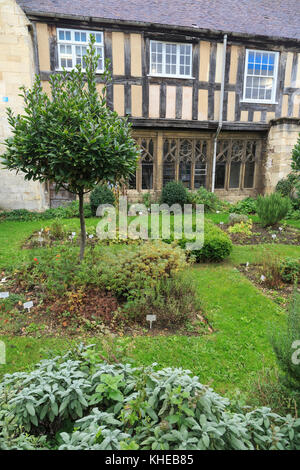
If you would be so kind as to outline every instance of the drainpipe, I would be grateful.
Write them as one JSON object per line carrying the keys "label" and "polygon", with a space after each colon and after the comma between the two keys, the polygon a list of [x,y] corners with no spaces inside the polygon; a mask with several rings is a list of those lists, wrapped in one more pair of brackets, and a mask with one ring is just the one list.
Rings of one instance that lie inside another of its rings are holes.
{"label": "drainpipe", "polygon": [[223,61],[222,66],[221,89],[220,97],[219,114],[219,119],[218,126],[214,139],[213,157],[212,180],[211,191],[214,192],[215,188],[215,177],[216,167],[217,147],[218,137],[220,132],[222,128],[223,120],[223,113],[224,91],[225,72],[226,60],[226,56],[227,38],[227,34],[224,35],[223,44]]}

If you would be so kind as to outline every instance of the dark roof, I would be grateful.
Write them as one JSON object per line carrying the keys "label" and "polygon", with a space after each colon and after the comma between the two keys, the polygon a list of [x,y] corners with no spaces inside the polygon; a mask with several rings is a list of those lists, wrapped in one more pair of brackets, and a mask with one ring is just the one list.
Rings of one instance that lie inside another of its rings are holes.
{"label": "dark roof", "polygon": [[259,35],[295,39],[300,39],[300,0],[294,0],[17,0],[26,13],[54,14],[90,17],[102,19],[120,20],[147,23],[205,29],[228,32],[242,33],[254,36]]}

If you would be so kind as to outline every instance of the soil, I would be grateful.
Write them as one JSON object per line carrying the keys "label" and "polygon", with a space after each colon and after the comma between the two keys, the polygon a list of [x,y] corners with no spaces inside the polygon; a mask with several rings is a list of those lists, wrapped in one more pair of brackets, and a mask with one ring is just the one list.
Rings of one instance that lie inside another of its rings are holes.
{"label": "soil", "polygon": [[[219,225],[219,227],[229,235],[231,239],[234,244],[244,244],[252,245],[270,243],[283,244],[296,245],[300,245],[300,231],[296,228],[285,226],[281,226],[277,225],[272,227],[263,228],[260,224],[254,223],[251,232],[253,233],[249,236],[242,233],[229,233],[228,229],[231,225],[227,224]],[[272,235],[276,235],[276,237],[272,237]],[[279,227],[283,229],[281,231]]]}

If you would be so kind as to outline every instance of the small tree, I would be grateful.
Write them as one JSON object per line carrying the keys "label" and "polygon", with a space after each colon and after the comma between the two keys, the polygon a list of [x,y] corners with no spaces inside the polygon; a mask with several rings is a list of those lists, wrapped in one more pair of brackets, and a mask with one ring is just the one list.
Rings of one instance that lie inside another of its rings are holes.
{"label": "small tree", "polygon": [[[81,232],[80,249],[80,260],[83,260],[86,238],[86,233],[83,206],[84,194],[89,192],[100,182],[108,182],[116,183],[129,177],[135,169],[138,155],[138,151],[130,132],[130,125],[126,118],[121,118],[107,107],[105,95],[106,85],[101,96],[96,89],[96,74],[99,59],[94,46],[95,39],[91,36],[87,54],[84,58],[86,72],[82,71],[81,65],[77,65],[74,70],[50,75],[51,99],[42,89],[40,78],[37,75],[32,89],[21,88],[25,106],[25,114],[14,116],[12,109],[7,110],[9,124],[12,128],[13,136],[7,139],[5,143],[4,166],[9,169],[24,172],[26,180],[49,181],[55,182],[57,190],[63,188],[78,196]],[[111,79],[107,62],[103,76],[105,84]]]}

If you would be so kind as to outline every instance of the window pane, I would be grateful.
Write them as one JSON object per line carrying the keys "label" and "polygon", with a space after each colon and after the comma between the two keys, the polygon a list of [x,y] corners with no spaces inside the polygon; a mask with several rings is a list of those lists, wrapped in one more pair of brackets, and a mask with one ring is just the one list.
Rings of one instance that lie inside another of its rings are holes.
{"label": "window pane", "polygon": [[245,188],[253,188],[254,178],[255,162],[246,162],[245,165],[244,185]]}
{"label": "window pane", "polygon": [[165,186],[168,182],[176,180],[175,179],[175,163],[173,162],[164,162],[163,167],[163,186]]}
{"label": "window pane", "polygon": [[128,184],[129,189],[134,189],[135,191],[136,187],[136,173],[132,174],[134,175],[130,175],[129,179]]}
{"label": "window pane", "polygon": [[69,31],[67,31],[66,30],[65,35],[66,40],[71,40],[71,32]]}
{"label": "window pane", "polygon": [[239,187],[240,175],[240,171],[241,163],[239,162],[231,162],[230,171],[230,176],[229,187],[232,188],[237,188]]}
{"label": "window pane", "polygon": [[274,83],[273,76],[274,78],[275,64],[275,53],[271,52],[249,51],[248,54],[247,74],[246,81],[245,98],[264,101],[265,100],[271,100]]}
{"label": "window pane", "polygon": [[225,184],[225,178],[226,164],[225,162],[221,162],[216,164],[215,184],[215,188],[218,189],[223,189]]}
{"label": "window pane", "polygon": [[153,188],[153,162],[142,162],[142,189],[148,189],[148,190]]}
{"label": "window pane", "polygon": [[190,189],[191,187],[191,164],[192,163],[188,162],[181,161],[179,167],[179,179],[183,184],[186,188]]}
{"label": "window pane", "polygon": [[64,40],[65,38],[64,31],[61,31],[60,29],[59,34],[59,40]]}
{"label": "window pane", "polygon": [[197,162],[195,164],[194,184],[194,188],[197,189],[201,187],[201,186],[205,187],[206,185],[206,165],[205,163]]}

